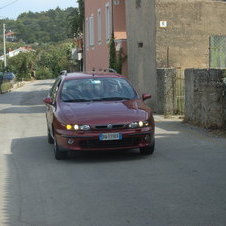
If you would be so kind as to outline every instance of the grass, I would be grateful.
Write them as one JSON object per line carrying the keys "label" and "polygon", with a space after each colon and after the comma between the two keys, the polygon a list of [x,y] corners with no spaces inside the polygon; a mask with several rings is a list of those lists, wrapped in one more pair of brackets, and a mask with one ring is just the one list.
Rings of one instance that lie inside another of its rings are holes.
{"label": "grass", "polygon": [[9,82],[5,82],[1,84],[0,85],[0,93],[4,93],[10,90],[13,86],[13,84]]}

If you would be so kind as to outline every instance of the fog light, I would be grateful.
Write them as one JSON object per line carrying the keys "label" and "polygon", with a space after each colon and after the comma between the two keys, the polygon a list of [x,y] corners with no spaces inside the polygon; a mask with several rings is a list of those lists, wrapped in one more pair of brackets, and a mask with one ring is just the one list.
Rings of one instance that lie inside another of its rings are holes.
{"label": "fog light", "polygon": [[75,142],[74,141],[73,139],[69,139],[68,142],[69,145],[71,145]]}
{"label": "fog light", "polygon": [[69,130],[73,129],[72,128],[72,126],[70,125],[66,125],[66,129]]}

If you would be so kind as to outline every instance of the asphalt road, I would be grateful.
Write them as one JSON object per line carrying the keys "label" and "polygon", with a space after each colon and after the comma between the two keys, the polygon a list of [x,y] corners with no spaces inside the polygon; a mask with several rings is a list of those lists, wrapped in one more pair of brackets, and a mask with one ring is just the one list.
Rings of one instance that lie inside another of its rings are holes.
{"label": "asphalt road", "polygon": [[45,107],[42,103],[42,99],[51,85],[51,81],[36,81],[14,91],[0,96],[0,225],[31,226],[59,226],[124,226],[128,225],[139,226],[148,225],[155,226],[203,226],[226,226],[226,139],[214,137],[204,131],[174,120],[162,120],[157,116],[156,145],[156,151],[153,156],[141,156],[137,150],[125,152],[89,152],[72,154],[70,160],[56,161],[53,155],[53,147],[47,143],[45,117]]}

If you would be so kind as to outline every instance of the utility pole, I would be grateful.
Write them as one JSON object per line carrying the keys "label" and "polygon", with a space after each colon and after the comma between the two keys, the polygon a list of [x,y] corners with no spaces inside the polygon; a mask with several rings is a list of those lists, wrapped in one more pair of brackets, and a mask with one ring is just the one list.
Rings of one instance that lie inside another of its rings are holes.
{"label": "utility pole", "polygon": [[3,24],[3,39],[4,53],[4,67],[5,69],[7,65],[6,56],[6,46],[5,33],[5,24]]}

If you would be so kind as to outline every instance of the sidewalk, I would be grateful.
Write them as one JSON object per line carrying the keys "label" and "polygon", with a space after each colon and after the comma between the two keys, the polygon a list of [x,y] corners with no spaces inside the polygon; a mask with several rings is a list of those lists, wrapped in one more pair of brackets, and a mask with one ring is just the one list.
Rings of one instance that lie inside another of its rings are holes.
{"label": "sidewalk", "polygon": [[170,121],[183,122],[183,120],[184,116],[180,115],[167,116],[156,114],[154,114],[154,116],[155,122]]}
{"label": "sidewalk", "polygon": [[187,123],[189,122],[184,122],[184,116],[179,115],[169,116],[160,115],[154,114],[155,123],[157,124],[163,122],[171,122],[176,124],[180,124],[183,128],[187,127],[189,129],[194,130],[197,132],[202,133],[200,134],[205,134],[210,137],[221,138],[226,138],[226,130],[214,129],[209,129],[201,127],[191,124]]}

